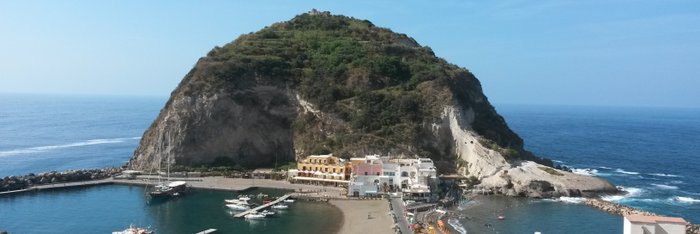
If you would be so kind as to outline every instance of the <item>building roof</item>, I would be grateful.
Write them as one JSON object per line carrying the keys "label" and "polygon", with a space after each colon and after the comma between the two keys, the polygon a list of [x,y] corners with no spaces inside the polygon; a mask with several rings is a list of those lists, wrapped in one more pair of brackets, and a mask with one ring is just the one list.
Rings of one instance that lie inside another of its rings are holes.
{"label": "building roof", "polygon": [[271,168],[258,168],[254,170],[253,173],[261,173],[263,174],[268,173],[272,173],[273,171],[273,169]]}
{"label": "building roof", "polygon": [[625,215],[624,217],[630,221],[630,222],[637,223],[657,223],[661,222],[668,223],[673,223],[685,225],[688,223],[683,218],[677,217],[652,216],[637,215],[635,214],[633,215]]}
{"label": "building roof", "polygon": [[333,157],[333,154],[328,154],[326,155],[311,155],[306,158],[322,158]]}

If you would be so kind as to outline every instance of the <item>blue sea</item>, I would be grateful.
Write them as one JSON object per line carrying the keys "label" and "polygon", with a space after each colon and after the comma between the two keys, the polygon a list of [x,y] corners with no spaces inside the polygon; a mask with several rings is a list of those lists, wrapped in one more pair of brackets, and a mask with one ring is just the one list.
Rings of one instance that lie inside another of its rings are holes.
{"label": "blue sea", "polygon": [[[574,168],[574,172],[604,177],[629,193],[623,196],[607,196],[607,200],[645,209],[665,215],[680,216],[694,223],[700,223],[700,142],[700,110],[694,109],[496,105],[497,111],[504,116],[510,127],[525,140],[526,148],[538,155],[553,159],[559,164]],[[0,98],[0,176],[19,175],[30,173],[123,165],[130,158],[146,128],[150,125],[166,102],[166,98],[135,97],[33,95],[14,95],[2,94]],[[79,223],[87,213],[102,205],[100,197],[125,196],[105,205],[109,207],[124,203],[142,204],[129,211],[117,209],[116,214],[103,214],[114,218],[99,225],[96,230],[109,230],[126,225],[131,222],[167,229],[165,221],[170,215],[186,215],[176,212],[171,214],[161,210],[178,210],[178,204],[187,207],[190,202],[175,203],[173,208],[154,208],[143,204],[143,189],[125,186],[109,186],[5,197],[0,198],[0,231],[12,224],[22,223],[23,227],[19,233],[51,233],[43,229],[32,229],[32,212],[21,212],[25,209],[40,213],[44,205],[67,212],[59,216],[46,215],[41,220],[68,232],[73,226],[67,224]],[[557,233],[562,226],[581,227],[570,233],[620,233],[623,219],[582,205],[562,202],[493,198],[479,199],[467,205],[462,219],[453,219],[469,230],[491,231],[501,233],[516,233],[549,230],[543,233]],[[509,217],[501,223],[489,219],[496,213],[505,213]],[[325,212],[331,212],[328,207],[318,207]],[[471,206],[489,208],[467,209]]]}
{"label": "blue sea", "polygon": [[625,195],[603,197],[609,201],[629,205],[665,215],[682,217],[694,223],[700,223],[700,109],[656,108],[588,107],[545,106],[506,106],[498,106],[497,111],[503,115],[511,128],[525,140],[526,148],[538,155],[552,159],[557,163],[573,168],[576,173],[602,176],[629,193]]}

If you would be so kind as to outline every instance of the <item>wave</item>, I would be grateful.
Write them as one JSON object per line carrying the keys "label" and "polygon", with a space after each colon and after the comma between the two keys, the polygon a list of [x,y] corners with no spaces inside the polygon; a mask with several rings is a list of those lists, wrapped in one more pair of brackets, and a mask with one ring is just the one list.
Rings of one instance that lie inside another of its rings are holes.
{"label": "wave", "polygon": [[700,199],[692,198],[690,197],[677,196],[670,198],[670,200],[677,202],[683,203],[690,204],[700,203]]}
{"label": "wave", "polygon": [[583,202],[584,200],[585,202],[585,198],[579,197],[559,197],[557,200],[557,201],[565,203],[578,204]]}
{"label": "wave", "polygon": [[615,170],[615,172],[629,175],[639,175],[640,173],[638,172],[626,171],[622,169],[619,169],[619,168]]}
{"label": "wave", "polygon": [[460,223],[455,219],[450,218],[449,220],[448,218],[448,224],[450,224],[455,230],[461,234],[466,234],[467,232],[463,225]]}
{"label": "wave", "polygon": [[644,189],[632,187],[628,187],[618,186],[617,188],[622,191],[626,192],[626,194],[620,195],[609,195],[601,196],[601,199],[611,202],[620,201],[624,199],[628,199],[634,197],[636,197],[644,193],[645,191]]}
{"label": "wave", "polygon": [[594,169],[587,168],[581,169],[575,168],[571,170],[573,173],[583,175],[594,176],[598,174],[598,170]]}
{"label": "wave", "polygon": [[13,156],[17,155],[39,153],[54,150],[67,148],[87,146],[93,145],[121,143],[130,140],[136,140],[142,137],[127,137],[125,138],[97,139],[93,139],[84,141],[58,145],[52,145],[32,147],[15,149],[6,151],[0,151],[0,157]]}
{"label": "wave", "polygon": [[652,185],[656,187],[661,189],[674,190],[680,188],[677,186],[662,184],[657,184],[653,183],[650,185]]}
{"label": "wave", "polygon": [[604,166],[599,166],[598,168],[602,169],[611,170],[612,168]]}
{"label": "wave", "polygon": [[662,177],[681,177],[683,176],[670,174],[660,173],[650,173],[652,174],[648,174],[650,175]]}

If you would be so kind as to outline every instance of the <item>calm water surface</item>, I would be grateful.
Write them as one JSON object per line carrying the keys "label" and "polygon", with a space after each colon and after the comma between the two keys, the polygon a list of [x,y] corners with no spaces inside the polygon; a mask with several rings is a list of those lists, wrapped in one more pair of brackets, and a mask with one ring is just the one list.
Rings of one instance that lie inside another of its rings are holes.
{"label": "calm water surface", "polygon": [[[342,222],[342,215],[339,209],[327,203],[299,202],[290,205],[289,210],[280,212],[277,216],[261,220],[249,221],[232,217],[232,212],[224,206],[223,200],[236,197],[236,193],[210,190],[193,190],[186,195],[175,199],[153,201],[148,198],[143,186],[107,185],[91,187],[64,189],[6,196],[0,196],[0,229],[15,233],[109,233],[127,228],[130,223],[140,226],[150,226],[159,233],[183,233],[191,234],[210,228],[218,229],[222,233],[335,233]],[[265,189],[256,189],[245,193],[250,194],[264,193],[274,195],[281,195],[286,191]]]}

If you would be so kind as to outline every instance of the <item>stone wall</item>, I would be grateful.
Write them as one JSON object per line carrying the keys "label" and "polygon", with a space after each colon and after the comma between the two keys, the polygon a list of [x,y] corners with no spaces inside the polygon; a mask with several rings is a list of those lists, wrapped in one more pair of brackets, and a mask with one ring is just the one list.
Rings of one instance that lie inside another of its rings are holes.
{"label": "stone wall", "polygon": [[7,176],[3,178],[0,178],[0,192],[19,190],[29,188],[36,185],[41,185],[55,183],[60,183],[84,181],[108,178],[121,172],[121,170],[117,168],[104,168],[102,169],[93,169],[71,170],[60,172],[55,171],[36,174],[32,173],[22,176]]}
{"label": "stone wall", "polygon": [[[652,216],[661,216],[654,213],[631,207],[623,205],[610,202],[600,199],[586,199],[583,203],[587,205],[610,213],[622,216],[633,214],[639,215]],[[694,224],[689,223],[686,227],[686,234],[700,234],[700,225]]]}

